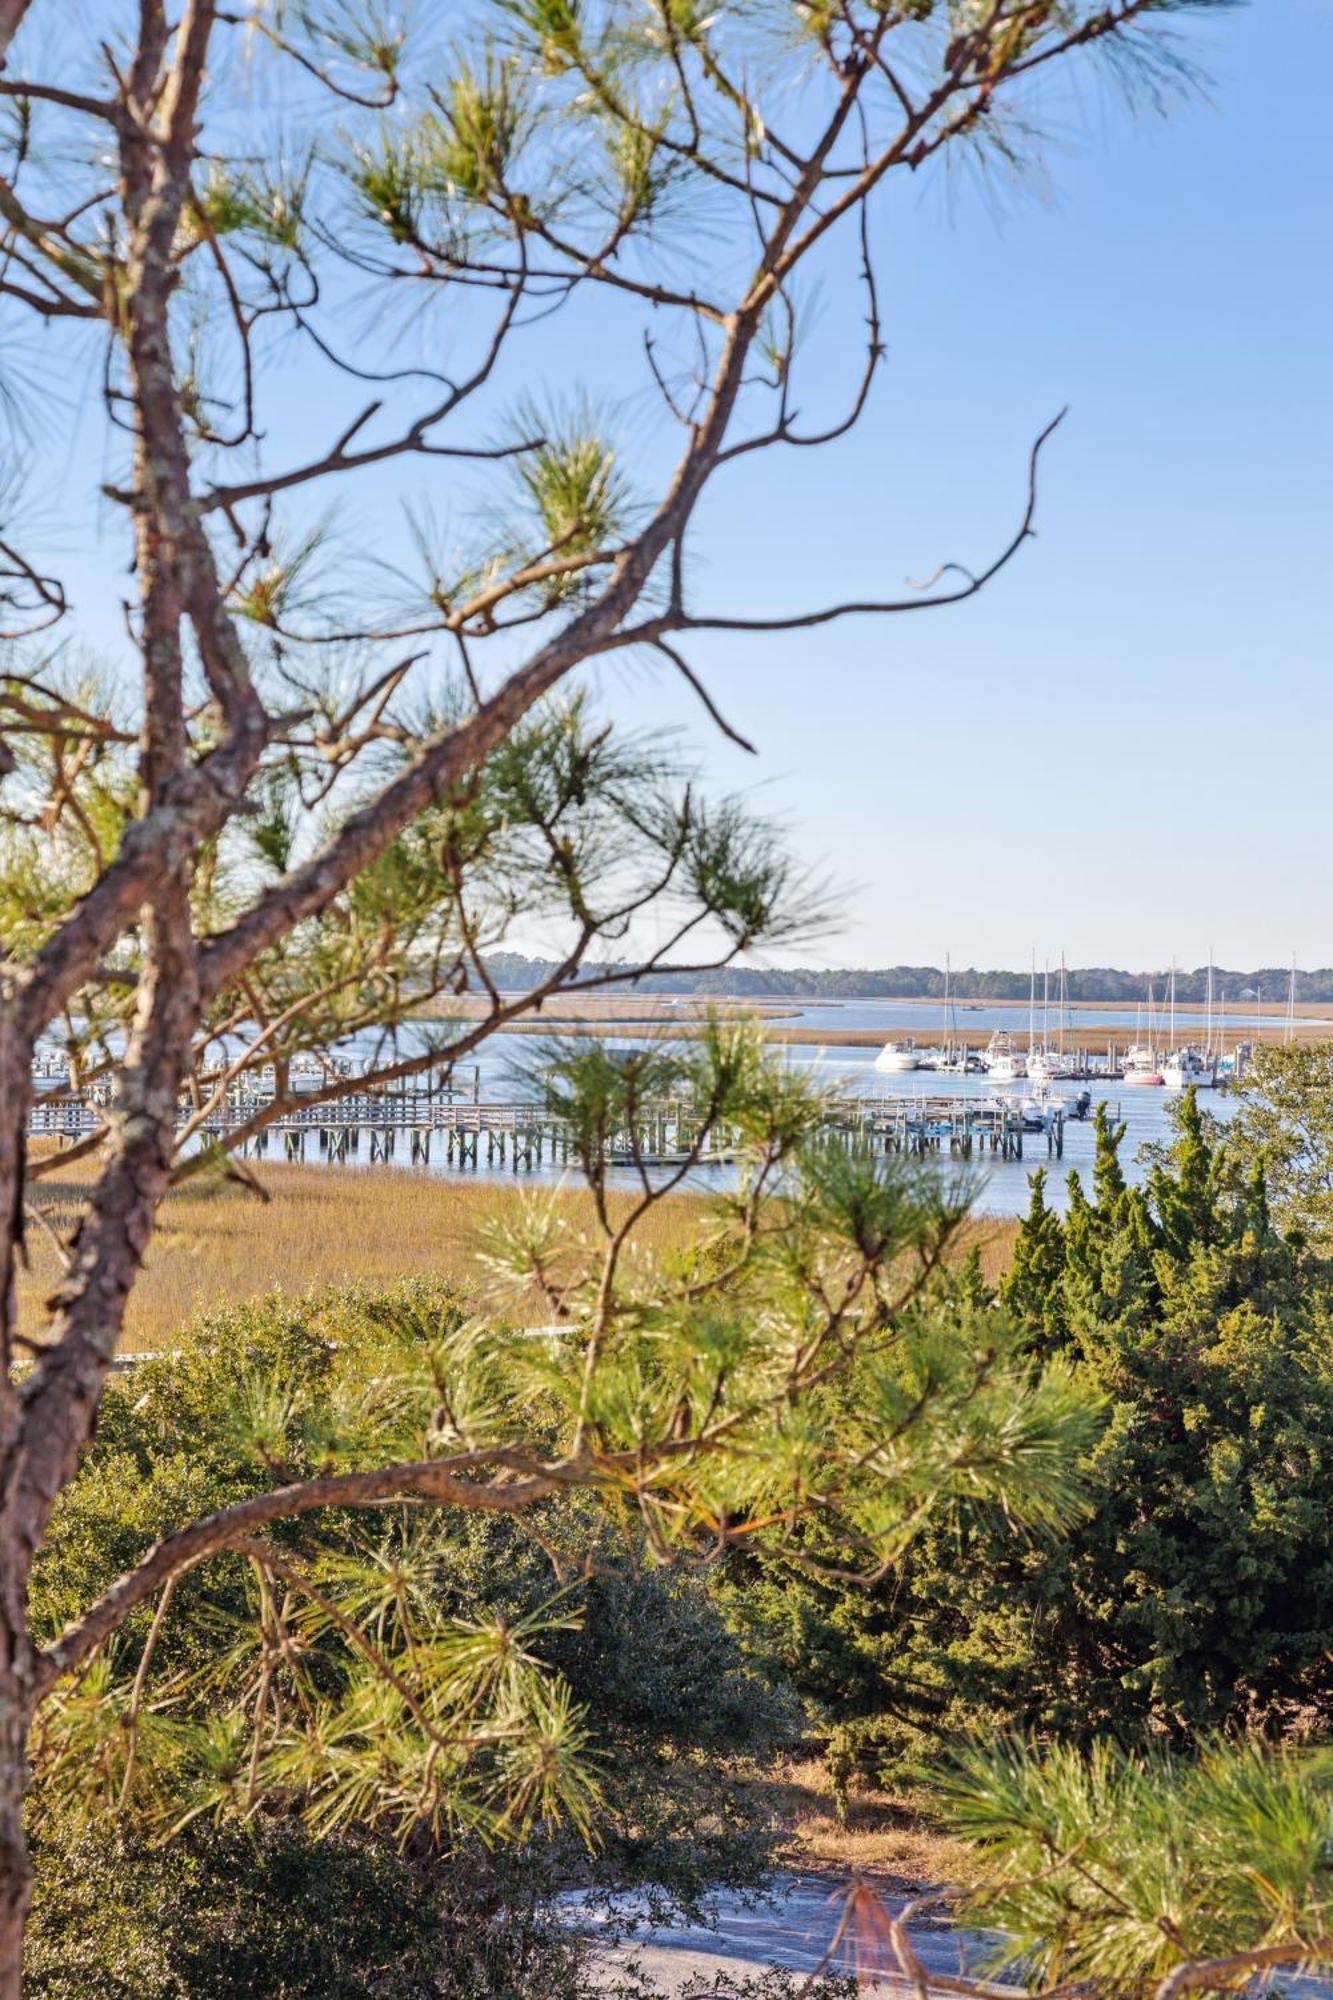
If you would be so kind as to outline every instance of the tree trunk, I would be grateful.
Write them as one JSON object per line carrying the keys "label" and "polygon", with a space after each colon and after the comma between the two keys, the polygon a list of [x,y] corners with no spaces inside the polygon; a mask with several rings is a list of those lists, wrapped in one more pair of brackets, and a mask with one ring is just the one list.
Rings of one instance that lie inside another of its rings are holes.
{"label": "tree trunk", "polygon": [[12,1668],[0,1678],[0,2000],[22,2000],[24,1931],[33,1882],[23,1817],[28,1771],[27,1761],[28,1705]]}

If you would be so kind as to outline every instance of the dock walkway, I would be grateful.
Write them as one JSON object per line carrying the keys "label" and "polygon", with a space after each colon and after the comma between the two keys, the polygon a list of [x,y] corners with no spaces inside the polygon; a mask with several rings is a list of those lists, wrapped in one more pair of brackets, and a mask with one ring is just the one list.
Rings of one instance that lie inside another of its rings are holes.
{"label": "dock walkway", "polygon": [[[241,1140],[244,1155],[266,1157],[271,1146],[287,1160],[386,1163],[400,1157],[413,1166],[443,1165],[447,1169],[528,1171],[577,1162],[581,1140],[573,1125],[538,1100],[485,1101],[425,1090],[385,1089],[351,1094],[330,1102],[293,1105]],[[1063,1158],[1065,1109],[1056,1102],[1038,1116],[1005,1100],[923,1095],[847,1095],[829,1099],[823,1123],[830,1139],[888,1154],[953,1156],[965,1160],[988,1153],[1007,1160],[1022,1160],[1025,1136],[1045,1139],[1048,1158]],[[631,1128],[604,1131],[596,1140],[604,1161],[636,1167],[678,1165],[687,1161],[699,1138],[699,1112],[691,1100],[672,1099],[643,1105]],[[106,1116],[104,1105],[61,1093],[37,1097],[30,1116],[29,1135],[69,1143],[95,1132]],[[203,1123],[201,1133],[222,1142],[263,1118],[267,1099],[238,1092]],[[738,1157],[741,1135],[719,1124],[704,1136],[700,1164],[722,1166]],[[193,1108],[182,1104],[182,1124]]]}

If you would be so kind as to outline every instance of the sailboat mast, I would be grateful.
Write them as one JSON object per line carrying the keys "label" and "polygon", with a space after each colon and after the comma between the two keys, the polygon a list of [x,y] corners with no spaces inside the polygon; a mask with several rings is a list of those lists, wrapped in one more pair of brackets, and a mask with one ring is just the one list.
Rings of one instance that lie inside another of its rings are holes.
{"label": "sailboat mast", "polygon": [[1033,946],[1031,956],[1029,1014],[1029,1039],[1028,1052],[1030,1057],[1035,1051],[1035,946]]}
{"label": "sailboat mast", "polygon": [[1170,1050],[1174,1053],[1176,1046],[1176,963],[1173,956],[1170,969],[1169,1029],[1170,1045]]}

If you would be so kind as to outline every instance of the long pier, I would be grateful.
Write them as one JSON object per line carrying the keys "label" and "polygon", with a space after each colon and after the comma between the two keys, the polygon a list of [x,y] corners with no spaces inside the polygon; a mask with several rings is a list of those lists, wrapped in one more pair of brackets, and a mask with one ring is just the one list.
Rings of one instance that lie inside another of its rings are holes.
{"label": "long pier", "polygon": [[[293,1162],[382,1164],[401,1159],[410,1166],[522,1172],[567,1165],[579,1157],[575,1128],[538,1101],[480,1101],[422,1091],[388,1089],[351,1094],[330,1102],[292,1105],[240,1143],[243,1157],[277,1156]],[[889,1155],[1023,1158],[1025,1137],[1045,1140],[1048,1158],[1063,1158],[1066,1109],[1053,1101],[1037,1118],[1005,1100],[939,1095],[848,1095],[828,1099],[822,1124],[829,1138]],[[737,1158],[741,1135],[722,1123],[701,1134],[695,1102],[681,1097],[643,1105],[629,1125],[600,1134],[600,1155],[610,1165],[657,1167],[684,1164],[698,1145],[700,1165],[720,1166]],[[29,1121],[29,1135],[68,1144],[97,1130],[106,1107],[71,1095],[36,1099]],[[224,1140],[264,1116],[265,1098],[238,1093],[198,1128],[208,1138]]]}

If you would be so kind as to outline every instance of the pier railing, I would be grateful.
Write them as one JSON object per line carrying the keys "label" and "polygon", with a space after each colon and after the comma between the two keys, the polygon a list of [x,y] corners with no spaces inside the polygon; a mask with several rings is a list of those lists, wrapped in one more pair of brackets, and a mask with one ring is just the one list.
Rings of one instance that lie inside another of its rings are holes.
{"label": "pier railing", "polygon": [[[202,1136],[221,1142],[243,1130],[242,1153],[263,1157],[271,1151],[291,1161],[386,1162],[404,1157],[409,1165],[528,1170],[575,1163],[588,1139],[539,1100],[470,1100],[398,1089],[350,1094],[331,1102],[289,1105],[254,1131],[269,1102],[257,1095],[234,1094],[198,1127]],[[1048,1156],[1062,1158],[1066,1110],[1058,1103],[1040,1107],[954,1096],[848,1095],[827,1099],[822,1124],[829,1139],[890,1154],[1023,1157],[1025,1136],[1045,1139]],[[602,1132],[594,1143],[605,1163],[637,1166],[680,1163],[698,1147],[701,1165],[719,1165],[737,1157],[741,1135],[723,1124],[702,1132],[699,1107],[685,1097],[641,1105],[632,1124]],[[96,1132],[105,1117],[105,1106],[74,1096],[36,1100],[29,1121],[30,1136],[68,1143]]]}

